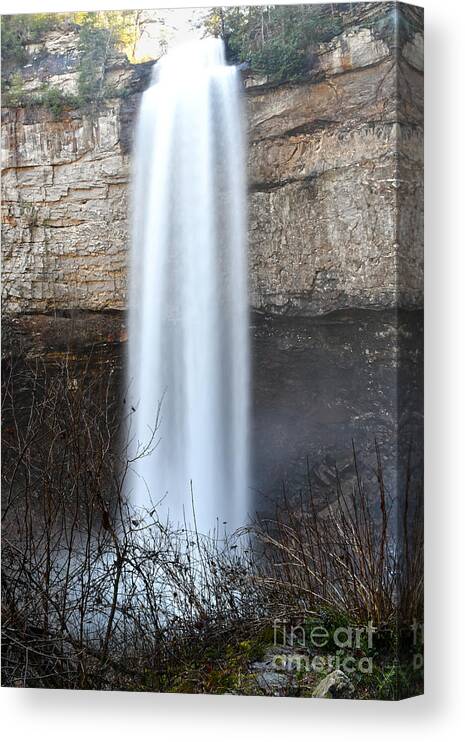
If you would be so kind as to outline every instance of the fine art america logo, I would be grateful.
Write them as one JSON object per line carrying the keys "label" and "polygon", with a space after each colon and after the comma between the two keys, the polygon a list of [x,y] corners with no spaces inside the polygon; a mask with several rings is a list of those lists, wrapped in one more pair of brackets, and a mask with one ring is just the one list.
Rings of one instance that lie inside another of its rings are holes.
{"label": "fine art america logo", "polygon": [[[330,672],[340,670],[347,674],[355,672],[369,674],[373,673],[373,657],[374,639],[377,629],[371,620],[366,626],[340,626],[329,629],[322,625],[304,625],[300,623],[293,624],[280,618],[273,621],[273,644],[276,649],[276,653],[273,658],[273,664],[276,670],[283,670],[297,672]],[[410,636],[409,643],[412,651],[411,659],[413,670],[420,670],[423,665],[423,625],[415,622],[407,628]]]}

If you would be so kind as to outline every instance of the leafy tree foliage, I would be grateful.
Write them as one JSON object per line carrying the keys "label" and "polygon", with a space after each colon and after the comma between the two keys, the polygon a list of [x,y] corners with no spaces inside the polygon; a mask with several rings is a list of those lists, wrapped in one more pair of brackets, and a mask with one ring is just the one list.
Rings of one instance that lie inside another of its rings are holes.
{"label": "leafy tree foliage", "polygon": [[107,11],[63,13],[41,13],[18,15],[4,15],[1,20],[2,42],[2,63],[8,65],[13,64],[17,66],[27,62],[27,52],[26,45],[40,42],[45,34],[50,30],[73,24],[81,29],[106,31],[105,38],[110,38],[112,46],[127,53],[129,58],[133,58],[135,45],[139,37],[139,28],[141,16],[141,11],[131,11]]}
{"label": "leafy tree foliage", "polygon": [[312,50],[316,44],[330,39],[342,30],[341,14],[330,6],[301,5],[287,6],[271,6],[213,7],[204,20],[205,34],[221,37],[225,41],[228,60],[234,63],[248,62],[255,72],[266,75],[273,81],[299,78],[311,67]]}
{"label": "leafy tree foliage", "polygon": [[[72,105],[78,106],[101,100],[105,94],[104,82],[105,66],[110,54],[116,50],[125,52],[130,59],[134,59],[135,47],[139,37],[139,28],[141,21],[141,11],[98,11],[100,12],[48,13],[2,16],[2,76],[4,99],[5,105],[45,105],[57,118],[65,106]],[[48,31],[66,27],[78,30],[79,40],[78,47],[79,57],[78,96],[65,95],[57,88],[45,86],[35,93],[26,93],[23,89],[23,80],[18,68],[27,63],[29,59],[27,45],[34,43],[40,43]]]}
{"label": "leafy tree foliage", "polygon": [[71,14],[73,21],[83,29],[91,29],[97,32],[98,30],[107,32],[113,46],[121,51],[124,51],[130,59],[133,59],[135,46],[138,40],[142,11],[126,10],[128,11],[108,11],[86,12],[76,12]]}
{"label": "leafy tree foliage", "polygon": [[27,53],[25,47],[26,43],[33,43],[39,40],[45,31],[53,27],[57,22],[57,18],[60,19],[62,14],[40,13],[20,15],[4,15],[1,19],[1,56],[3,65],[11,63],[22,64],[27,62]]}

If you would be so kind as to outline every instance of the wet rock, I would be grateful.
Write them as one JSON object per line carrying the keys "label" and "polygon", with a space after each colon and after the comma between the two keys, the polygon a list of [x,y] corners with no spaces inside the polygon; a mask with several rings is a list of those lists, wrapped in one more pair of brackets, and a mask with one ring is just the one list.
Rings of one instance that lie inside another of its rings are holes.
{"label": "wet rock", "polygon": [[317,686],[313,692],[312,697],[317,698],[352,698],[354,691],[354,687],[346,674],[339,670],[335,670],[323,679]]}
{"label": "wet rock", "polygon": [[[282,647],[276,647],[272,646],[266,652],[263,660],[252,664],[251,669],[252,676],[259,689],[266,695],[279,696],[285,696],[292,695],[297,686],[295,675],[295,668],[287,666],[287,663],[282,664],[282,659],[291,653],[289,649]],[[292,656],[296,652],[292,649]]]}
{"label": "wet rock", "polygon": [[46,315],[21,315],[3,318],[2,327],[2,358],[40,358],[48,362],[66,354],[68,360],[82,361],[91,354],[103,349],[109,360],[114,354],[120,358],[118,365],[122,365],[124,353],[121,346],[127,339],[127,332],[125,316],[122,312],[102,313],[91,313],[74,310],[56,316]]}
{"label": "wet rock", "polygon": [[276,696],[283,695],[283,693],[289,686],[289,680],[286,674],[267,670],[257,673],[256,677],[259,688],[267,694]]}

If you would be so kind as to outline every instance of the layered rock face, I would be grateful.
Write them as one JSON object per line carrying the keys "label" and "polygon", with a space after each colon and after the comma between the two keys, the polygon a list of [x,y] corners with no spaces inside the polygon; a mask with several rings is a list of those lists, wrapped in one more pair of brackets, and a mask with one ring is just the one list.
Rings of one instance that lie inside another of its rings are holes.
{"label": "layered rock face", "polygon": [[391,52],[386,43],[374,40],[369,30],[353,30],[336,39],[319,59],[325,78],[308,84],[291,84],[264,91],[249,91],[251,205],[250,211],[251,277],[254,305],[272,310],[309,314],[344,307],[415,305],[421,300],[422,264],[421,214],[422,196],[422,123],[420,71],[396,50]]}
{"label": "layered rock face", "polygon": [[[382,36],[361,16],[349,15],[344,32],[318,49],[306,80],[277,85],[251,79],[245,80],[249,141],[249,203],[250,293],[252,308],[275,313],[315,315],[346,307],[415,307],[422,303],[422,35],[419,31],[403,39],[396,32]],[[106,82],[116,93],[96,109],[64,110],[57,119],[43,107],[4,108],[2,118],[3,274],[4,312],[40,313],[77,308],[88,310],[124,309],[126,305],[126,273],[129,241],[128,202],[131,140],[140,92],[148,83],[151,65],[132,65],[116,56],[105,70]],[[76,34],[52,34],[28,67],[22,71],[26,89],[33,91],[44,80],[69,93],[77,86]]]}

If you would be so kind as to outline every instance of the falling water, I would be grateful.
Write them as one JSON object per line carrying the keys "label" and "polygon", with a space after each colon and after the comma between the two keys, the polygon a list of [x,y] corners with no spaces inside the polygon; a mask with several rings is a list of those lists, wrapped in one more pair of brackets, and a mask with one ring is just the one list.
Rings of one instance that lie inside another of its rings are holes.
{"label": "falling water", "polygon": [[[133,502],[141,508],[155,504],[161,518],[192,525],[192,492],[198,530],[204,533],[227,521],[229,530],[245,523],[247,512],[249,359],[247,301],[245,163],[238,72],[225,64],[223,43],[215,38],[180,46],[156,64],[153,83],[142,97],[136,141],[130,298],[129,347],[130,454],[133,461],[127,485]],[[158,409],[160,425],[154,433]]]}

